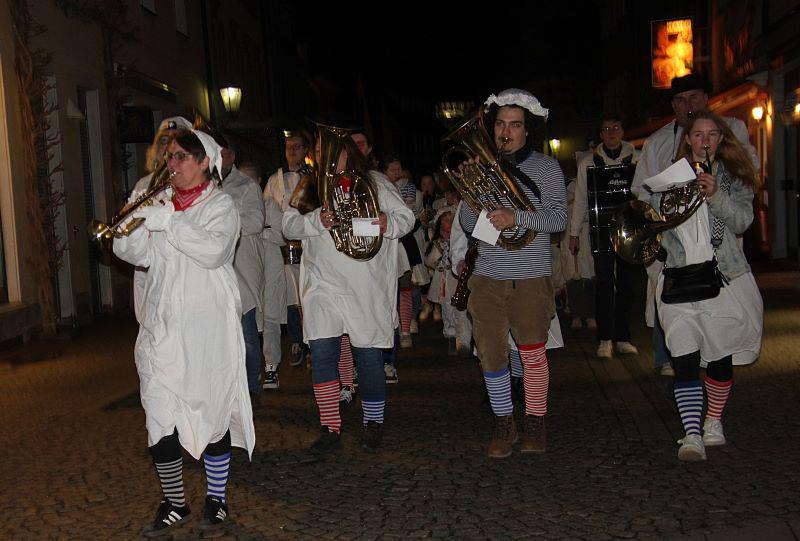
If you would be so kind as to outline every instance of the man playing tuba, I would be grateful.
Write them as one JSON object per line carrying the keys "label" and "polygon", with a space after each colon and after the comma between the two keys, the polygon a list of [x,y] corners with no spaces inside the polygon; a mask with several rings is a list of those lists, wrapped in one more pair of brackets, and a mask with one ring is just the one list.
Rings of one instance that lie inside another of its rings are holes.
{"label": "man playing tuba", "polygon": [[[487,218],[498,231],[516,226],[539,233],[532,242],[514,251],[480,241],[473,276],[469,279],[470,297],[467,306],[473,320],[473,332],[495,420],[495,432],[487,454],[492,458],[504,458],[509,456],[518,437],[513,411],[508,363],[508,335],[510,331],[518,345],[524,368],[524,382],[526,409],[523,452],[545,452],[544,416],[547,409],[549,373],[545,350],[551,320],[555,314],[554,291],[551,279],[550,233],[564,231],[567,219],[564,176],[556,160],[533,149],[532,133],[538,117],[546,119],[548,112],[531,93],[517,89],[508,89],[486,99],[486,127],[503,153],[501,158],[514,173],[517,186],[535,206],[535,211],[500,208],[488,213]],[[476,212],[469,205],[462,205],[458,216],[466,233],[472,233],[478,220]]]}
{"label": "man playing tuba", "polygon": [[[313,356],[312,373],[314,394],[320,413],[321,434],[311,450],[322,454],[340,448],[341,419],[339,409],[340,388],[337,371],[342,335],[348,333],[357,369],[362,402],[364,430],[361,443],[364,450],[376,452],[381,446],[386,384],[381,348],[392,348],[394,343],[394,330],[397,326],[397,281],[398,239],[413,229],[415,217],[402,200],[398,191],[383,174],[373,171],[358,171],[363,176],[368,176],[376,193],[381,212],[371,225],[377,226],[383,239],[377,252],[368,259],[355,259],[338,250],[330,231],[340,225],[339,232],[348,229],[349,224],[338,224],[334,211],[324,206],[302,215],[295,207],[288,207],[283,216],[282,227],[285,238],[302,240],[303,256],[300,263],[300,293],[303,310],[303,332]],[[347,135],[350,144],[343,147],[333,174],[352,169],[348,162],[355,163],[359,151]],[[350,189],[356,183],[342,182],[336,189],[343,198],[355,197]],[[317,162],[327,153],[317,142]],[[319,175],[318,182],[325,182],[324,175]]]}

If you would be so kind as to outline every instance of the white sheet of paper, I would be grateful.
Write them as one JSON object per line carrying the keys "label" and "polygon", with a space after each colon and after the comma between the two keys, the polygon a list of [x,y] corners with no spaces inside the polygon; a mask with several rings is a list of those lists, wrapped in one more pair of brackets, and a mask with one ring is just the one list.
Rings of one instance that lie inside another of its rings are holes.
{"label": "white sheet of paper", "polygon": [[380,226],[376,224],[374,225],[371,223],[375,220],[372,218],[352,218],[352,228],[354,236],[380,236]]}
{"label": "white sheet of paper", "polygon": [[671,188],[685,184],[696,179],[696,173],[689,163],[686,158],[682,158],[660,173],[643,181],[643,186],[652,193],[661,192],[665,191]]}
{"label": "white sheet of paper", "polygon": [[495,245],[500,235],[500,231],[495,228],[488,219],[486,210],[482,210],[478,218],[472,234],[473,237],[483,241],[491,245]]}

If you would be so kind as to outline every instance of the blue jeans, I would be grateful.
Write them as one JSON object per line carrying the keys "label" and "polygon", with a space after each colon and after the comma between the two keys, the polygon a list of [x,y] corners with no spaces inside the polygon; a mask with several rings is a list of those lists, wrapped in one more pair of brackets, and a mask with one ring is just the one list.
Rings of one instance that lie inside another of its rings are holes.
{"label": "blue jeans", "polygon": [[242,316],[242,327],[245,345],[246,355],[246,370],[249,390],[251,393],[258,394],[262,391],[259,382],[259,378],[261,366],[261,347],[256,319],[256,309],[253,308]]}
{"label": "blue jeans", "polygon": [[297,305],[291,305],[287,307],[287,329],[292,342],[299,344],[303,349],[307,348],[303,342],[303,336],[302,319],[300,307]]}
{"label": "blue jeans", "polygon": [[[396,327],[394,335],[394,344],[392,348],[385,348],[381,349],[383,362],[384,364],[389,365],[396,367],[397,359],[397,353],[399,346],[400,332],[399,327]],[[360,381],[360,372],[359,374],[359,383]]]}
{"label": "blue jeans", "polygon": [[[380,348],[360,348],[352,346],[354,362],[358,372],[359,391],[363,400],[372,401],[385,400],[386,390],[385,373],[383,367],[383,361]],[[313,360],[312,365],[312,382],[316,384],[339,380],[338,365],[340,355],[341,337],[336,337],[313,340],[309,343]]]}

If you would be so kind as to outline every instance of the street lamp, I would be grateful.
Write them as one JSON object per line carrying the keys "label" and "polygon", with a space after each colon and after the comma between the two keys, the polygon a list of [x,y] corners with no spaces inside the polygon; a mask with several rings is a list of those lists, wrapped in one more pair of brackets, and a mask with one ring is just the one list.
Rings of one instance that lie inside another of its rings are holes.
{"label": "street lamp", "polygon": [[549,140],[550,147],[554,156],[557,155],[558,151],[560,147],[561,143],[560,139],[554,138]]}
{"label": "street lamp", "polygon": [[764,115],[764,107],[759,105],[754,107],[753,107],[751,111],[752,118],[758,122],[760,122],[762,119]]}
{"label": "street lamp", "polygon": [[236,114],[239,110],[242,97],[242,88],[230,86],[229,87],[221,88],[220,92],[225,109],[229,114]]}

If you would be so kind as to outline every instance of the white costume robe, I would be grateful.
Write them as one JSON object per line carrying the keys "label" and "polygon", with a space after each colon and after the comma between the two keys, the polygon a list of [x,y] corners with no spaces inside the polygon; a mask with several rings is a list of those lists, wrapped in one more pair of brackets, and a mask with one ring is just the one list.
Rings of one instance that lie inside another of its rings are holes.
{"label": "white costume robe", "polygon": [[150,232],[142,226],[126,238],[115,239],[113,247],[116,255],[131,264],[148,269],[143,285],[140,326],[135,348],[135,359],[140,379],[140,391],[150,447],[177,429],[181,445],[198,460],[208,443],[219,441],[230,429],[232,445],[246,449],[252,454],[255,437],[245,369],[245,351],[240,319],[241,305],[233,261],[240,226],[238,213],[231,198],[210,184],[192,206],[171,216],[164,231]]}
{"label": "white costume robe", "polygon": [[394,344],[394,329],[398,326],[397,303],[397,285],[398,239],[413,228],[415,216],[402,200],[398,191],[383,174],[370,170],[370,175],[377,190],[380,209],[387,217],[387,226],[380,250],[370,261],[356,261],[337,251],[329,231],[324,228],[320,219],[320,208],[303,216],[295,208],[290,208],[283,214],[283,233],[287,239],[302,239],[303,254],[300,266],[300,287],[303,310],[303,328],[305,341],[342,336],[346,332],[353,347],[365,347],[391,348]]}
{"label": "white costume robe", "polygon": [[[286,212],[290,208],[289,201],[293,192],[300,180],[300,175],[295,172],[285,171],[281,168],[269,178],[263,194],[265,199],[268,197],[274,200],[282,212]],[[299,264],[287,265],[284,266],[285,278],[284,295],[287,306],[300,305],[299,282]],[[279,296],[275,289],[267,293],[267,297],[271,298]]]}
{"label": "white costume robe", "polygon": [[242,306],[242,315],[257,307],[263,314],[262,303],[262,294],[264,277],[263,256],[263,245],[261,236],[265,221],[265,211],[260,188],[253,180],[242,173],[234,166],[222,182],[221,187],[222,191],[231,196],[239,213],[241,226],[241,233],[236,249],[234,261],[234,267],[237,276]]}

